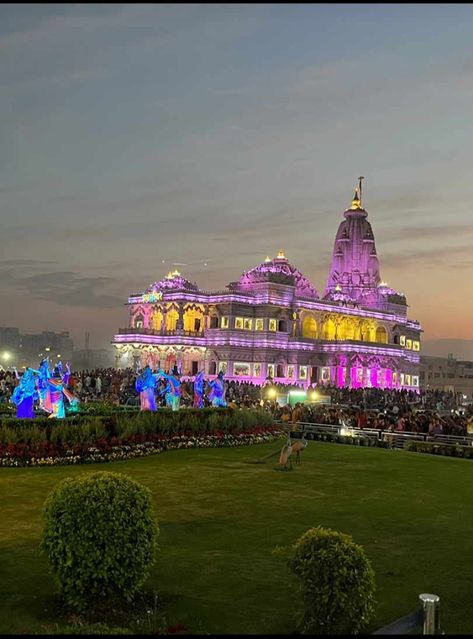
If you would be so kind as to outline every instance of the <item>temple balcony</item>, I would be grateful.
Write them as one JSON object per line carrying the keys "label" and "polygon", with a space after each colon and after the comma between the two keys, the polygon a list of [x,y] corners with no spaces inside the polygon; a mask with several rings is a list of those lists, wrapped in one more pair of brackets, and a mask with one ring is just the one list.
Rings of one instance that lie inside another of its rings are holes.
{"label": "temple balcony", "polygon": [[167,330],[163,330],[165,331],[155,329],[140,327],[139,328],[133,327],[128,327],[126,328],[119,328],[118,333],[122,335],[128,334],[141,335],[166,336],[175,336],[198,337],[204,337],[204,331],[188,331],[181,329]]}

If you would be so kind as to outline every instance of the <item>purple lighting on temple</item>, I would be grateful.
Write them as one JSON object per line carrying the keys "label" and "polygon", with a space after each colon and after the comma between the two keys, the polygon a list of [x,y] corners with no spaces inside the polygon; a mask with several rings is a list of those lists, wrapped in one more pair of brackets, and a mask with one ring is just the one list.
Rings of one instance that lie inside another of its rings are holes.
{"label": "purple lighting on temple", "polygon": [[156,281],[141,293],[128,297],[130,315],[129,328],[121,329],[113,341],[117,351],[117,365],[144,365],[149,362],[166,370],[177,364],[184,376],[200,370],[212,379],[223,366],[227,379],[243,379],[261,384],[269,377],[288,383],[308,384],[329,382],[338,386],[367,387],[401,387],[418,388],[421,328],[418,322],[408,318],[406,298],[382,281],[373,231],[361,201],[361,177],[350,208],[345,211],[336,235],[326,288],[321,300],[315,286],[288,260],[283,251],[245,272],[222,291],[205,291],[175,271]]}

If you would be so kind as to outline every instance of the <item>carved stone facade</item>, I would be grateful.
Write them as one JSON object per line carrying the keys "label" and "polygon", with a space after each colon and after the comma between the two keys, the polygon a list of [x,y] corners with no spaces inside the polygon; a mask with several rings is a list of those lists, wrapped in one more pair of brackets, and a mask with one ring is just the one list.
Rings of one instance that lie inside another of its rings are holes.
{"label": "carved stone facade", "polygon": [[357,387],[368,386],[417,389],[419,385],[420,323],[408,319],[406,299],[381,281],[373,233],[357,189],[351,208],[346,211],[337,233],[328,281],[322,300],[310,281],[281,252],[247,272],[221,292],[205,292],[175,271],[153,284],[141,294],[129,297],[130,320],[128,328],[120,329],[113,341],[117,351],[116,366],[143,366],[147,363],[168,370],[177,364],[183,375],[191,376],[203,369],[210,378],[224,369],[227,379],[241,379],[262,385],[269,376],[277,381],[304,385],[328,382],[343,386]]}

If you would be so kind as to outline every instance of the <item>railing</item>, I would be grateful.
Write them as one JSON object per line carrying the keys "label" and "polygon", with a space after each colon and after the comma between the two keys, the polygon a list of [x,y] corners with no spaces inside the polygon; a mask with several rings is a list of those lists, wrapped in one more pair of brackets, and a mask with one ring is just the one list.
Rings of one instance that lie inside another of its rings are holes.
{"label": "railing", "polygon": [[373,635],[404,635],[420,629],[422,635],[434,635],[445,634],[441,631],[440,622],[440,600],[438,596],[434,594],[423,593],[419,595],[420,607],[413,612],[395,621],[373,633]]}
{"label": "railing", "polygon": [[203,337],[204,335],[203,330],[199,331],[188,331],[181,329],[167,330],[163,331],[155,329],[147,328],[127,327],[129,328],[121,328],[118,330],[118,334],[150,335],[163,336],[190,336]]}
{"label": "railing", "polygon": [[473,436],[466,435],[462,436],[410,432],[391,430],[385,430],[369,428],[359,428],[343,425],[314,423],[308,422],[298,422],[294,423],[288,422],[279,422],[290,427],[295,432],[299,432],[305,434],[322,434],[326,433],[342,435],[347,434],[377,439],[381,441],[391,440],[395,445],[396,441],[401,442],[407,440],[414,441],[433,442],[454,445],[473,446]]}

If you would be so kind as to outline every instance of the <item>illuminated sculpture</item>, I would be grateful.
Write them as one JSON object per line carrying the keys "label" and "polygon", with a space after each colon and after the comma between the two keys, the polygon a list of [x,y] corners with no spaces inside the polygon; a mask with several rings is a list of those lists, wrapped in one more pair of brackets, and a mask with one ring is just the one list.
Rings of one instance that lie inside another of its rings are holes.
{"label": "illuminated sculpture", "polygon": [[225,398],[225,388],[224,375],[223,371],[220,371],[216,379],[208,383],[211,389],[209,396],[213,407],[226,407],[227,405]]}
{"label": "illuminated sculpture", "polygon": [[168,375],[158,368],[158,374],[166,380],[165,396],[166,404],[168,408],[172,408],[173,411],[179,410],[180,406],[181,392],[181,383],[177,371],[172,375]]}
{"label": "illuminated sculpture", "polygon": [[53,411],[50,392],[49,381],[51,374],[49,367],[49,361],[47,357],[41,361],[38,373],[37,383],[39,396],[39,407],[49,413]]}
{"label": "illuminated sculpture", "polygon": [[70,375],[70,367],[68,363],[66,365],[67,371],[64,375],[62,372],[62,363],[59,363],[54,369],[53,374],[48,381],[48,385],[50,394],[51,408],[52,408],[49,418],[63,418],[66,416],[65,412],[64,397],[66,397],[71,404],[76,407],[78,400],[67,390],[67,386]]}
{"label": "illuminated sculpture", "polygon": [[205,383],[204,376],[204,371],[200,371],[195,377],[194,382],[194,408],[203,408],[204,406],[203,400],[204,384]]}
{"label": "illuminated sculpture", "polygon": [[140,393],[140,397],[141,411],[145,410],[156,411],[155,390],[156,390],[158,375],[154,374],[149,366],[146,366],[142,374],[136,379],[135,386],[136,390]]}
{"label": "illuminated sculpture", "polygon": [[16,377],[19,382],[12,395],[11,400],[17,407],[16,417],[22,419],[27,418],[31,419],[35,417],[34,410],[34,402],[39,397],[35,382],[35,374],[40,372],[30,368],[26,369],[20,378],[15,367],[14,369]]}

